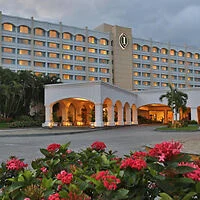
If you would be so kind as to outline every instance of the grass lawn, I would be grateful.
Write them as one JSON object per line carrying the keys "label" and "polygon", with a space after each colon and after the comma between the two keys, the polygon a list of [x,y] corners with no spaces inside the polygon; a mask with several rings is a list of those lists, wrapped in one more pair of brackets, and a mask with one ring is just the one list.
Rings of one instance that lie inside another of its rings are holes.
{"label": "grass lawn", "polygon": [[191,131],[195,131],[199,130],[199,126],[197,125],[188,125],[188,127],[174,128],[170,128],[166,126],[164,127],[159,127],[154,130],[161,131],[189,131],[187,132]]}
{"label": "grass lawn", "polygon": [[0,123],[0,129],[9,128],[9,123]]}

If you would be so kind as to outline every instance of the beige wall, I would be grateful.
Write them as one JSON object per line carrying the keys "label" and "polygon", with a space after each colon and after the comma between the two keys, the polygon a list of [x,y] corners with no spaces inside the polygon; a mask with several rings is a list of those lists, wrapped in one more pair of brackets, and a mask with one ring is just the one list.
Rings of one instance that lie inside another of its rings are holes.
{"label": "beige wall", "polygon": [[[119,87],[130,91],[133,89],[132,70],[132,62],[133,64],[132,57],[132,29],[118,26],[114,26],[107,24],[102,24],[95,29],[99,31],[109,32],[113,33],[111,38],[113,41],[113,84],[119,86]],[[119,44],[119,38],[122,33],[125,33],[128,39],[128,44],[126,48],[124,49],[123,50]]]}

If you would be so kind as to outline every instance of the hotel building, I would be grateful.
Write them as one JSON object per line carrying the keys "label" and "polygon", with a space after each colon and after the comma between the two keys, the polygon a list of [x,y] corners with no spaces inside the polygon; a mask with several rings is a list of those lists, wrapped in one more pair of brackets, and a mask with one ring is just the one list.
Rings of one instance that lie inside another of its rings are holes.
{"label": "hotel building", "polygon": [[[163,43],[150,40],[135,38],[131,28],[123,27],[115,25],[103,24],[97,27],[93,30],[88,29],[87,27],[83,28],[74,27],[62,24],[61,22],[57,24],[35,20],[33,17],[29,19],[5,15],[0,12],[0,66],[11,69],[12,71],[27,70],[33,71],[37,75],[43,74],[52,76],[55,75],[59,77],[63,83],[76,84],[76,83],[101,82],[130,92],[137,91],[144,91],[156,88],[161,90],[167,89],[169,83],[178,88],[196,88],[200,87],[200,49],[185,45],[179,46],[169,43]],[[130,114],[125,118],[129,118],[128,124],[135,121],[135,114],[130,118]],[[134,105],[136,109],[138,108],[135,96]],[[111,117],[111,125],[113,125],[113,115]],[[166,113],[161,115],[166,118]],[[113,101],[112,106],[115,105]],[[51,113],[50,111],[45,113]]]}

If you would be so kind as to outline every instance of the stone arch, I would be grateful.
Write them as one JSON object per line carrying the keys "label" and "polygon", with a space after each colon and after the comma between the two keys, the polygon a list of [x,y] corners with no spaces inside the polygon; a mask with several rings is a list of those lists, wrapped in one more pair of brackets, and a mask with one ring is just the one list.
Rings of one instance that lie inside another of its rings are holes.
{"label": "stone arch", "polygon": [[137,108],[135,104],[133,104],[131,108],[131,120],[132,124],[138,124],[138,115]]}
{"label": "stone arch", "polygon": [[111,126],[115,125],[114,124],[114,107],[111,99],[107,97],[107,99],[106,97],[103,103],[103,119],[104,125]]}

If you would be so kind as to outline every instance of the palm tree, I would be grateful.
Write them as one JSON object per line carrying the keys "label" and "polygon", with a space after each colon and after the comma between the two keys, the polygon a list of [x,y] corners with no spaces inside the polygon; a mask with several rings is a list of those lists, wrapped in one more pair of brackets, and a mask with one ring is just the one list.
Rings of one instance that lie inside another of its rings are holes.
{"label": "palm tree", "polygon": [[188,98],[188,95],[180,91],[175,88],[174,88],[170,85],[169,84],[170,91],[167,92],[167,93],[160,96],[159,100],[162,102],[164,98],[166,98],[168,102],[168,106],[170,107],[172,111],[175,116],[175,121],[177,121],[177,116],[180,112],[181,108],[183,112],[185,112],[187,108],[186,106]]}

